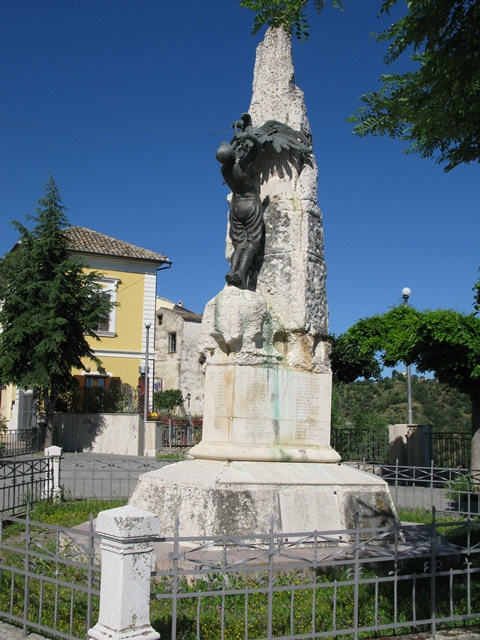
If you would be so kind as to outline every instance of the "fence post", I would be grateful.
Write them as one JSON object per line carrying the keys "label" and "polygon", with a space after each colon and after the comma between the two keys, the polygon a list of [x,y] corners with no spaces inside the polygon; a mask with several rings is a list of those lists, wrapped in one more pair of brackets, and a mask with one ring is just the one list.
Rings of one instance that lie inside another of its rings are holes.
{"label": "fence post", "polygon": [[161,636],[150,626],[150,584],[152,565],[152,540],[160,534],[160,525],[158,516],[142,509],[130,506],[100,512],[97,519],[96,531],[101,537],[101,555],[102,559],[99,620],[95,626],[87,632],[93,640],[156,640]]}
{"label": "fence post", "polygon": [[61,497],[60,478],[60,461],[63,450],[60,446],[52,446],[45,449],[45,456],[48,458],[53,458],[52,463],[52,468],[49,464],[46,474],[44,492],[45,497],[55,499]]}

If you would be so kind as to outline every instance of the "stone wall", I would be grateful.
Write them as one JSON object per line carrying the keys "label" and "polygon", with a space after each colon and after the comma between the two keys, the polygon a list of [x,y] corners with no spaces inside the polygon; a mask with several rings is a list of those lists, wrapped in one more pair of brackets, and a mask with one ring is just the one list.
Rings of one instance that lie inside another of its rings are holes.
{"label": "stone wall", "polygon": [[[161,324],[157,323],[155,343],[155,378],[162,381],[162,390],[173,389],[181,389],[184,399],[189,392],[191,394],[190,407],[192,415],[203,415],[203,396],[204,378],[199,361],[198,351],[201,329],[201,322],[186,319],[175,310],[161,307],[157,311],[157,318],[162,317]],[[176,333],[176,349],[173,353],[168,351],[169,333]],[[184,410],[182,406],[180,413]]]}
{"label": "stone wall", "polygon": [[64,452],[86,452],[121,455],[143,455],[143,421],[138,414],[55,414],[54,423],[58,433],[57,437],[58,445],[62,447]]}
{"label": "stone wall", "polygon": [[192,416],[203,416],[204,387],[204,377],[199,360],[199,355],[198,350],[201,331],[201,324],[193,322],[184,322],[181,360],[180,367],[180,388],[185,398],[187,393],[191,393],[190,407]]}
{"label": "stone wall", "polygon": [[389,425],[390,455],[390,464],[394,464],[398,461],[399,465],[409,466],[426,467],[430,466],[433,457],[431,443],[431,436],[433,428],[431,425],[413,424],[397,424],[393,425]]}
{"label": "stone wall", "polygon": [[[171,309],[160,308],[157,312],[157,317],[162,317],[162,325],[157,324],[155,335],[155,379],[162,379],[162,389],[175,389],[180,388],[180,357],[183,339],[183,319]],[[170,333],[176,333],[176,350],[169,353],[168,342]]]}

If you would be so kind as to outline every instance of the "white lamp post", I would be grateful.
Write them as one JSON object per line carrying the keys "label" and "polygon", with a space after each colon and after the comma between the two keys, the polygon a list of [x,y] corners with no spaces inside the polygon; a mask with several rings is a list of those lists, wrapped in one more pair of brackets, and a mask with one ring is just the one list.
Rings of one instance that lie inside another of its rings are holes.
{"label": "white lamp post", "polygon": [[[411,377],[411,368],[409,364],[407,367],[407,395],[408,417],[408,424],[413,424],[412,398]],[[402,296],[406,307],[408,307],[408,302],[411,292],[410,288],[406,287],[402,289]]]}
{"label": "white lamp post", "polygon": [[149,332],[151,325],[151,321],[146,321],[144,325],[146,329],[146,338],[145,361],[145,378],[144,401],[144,426],[146,422],[148,415],[148,407],[149,385]]}

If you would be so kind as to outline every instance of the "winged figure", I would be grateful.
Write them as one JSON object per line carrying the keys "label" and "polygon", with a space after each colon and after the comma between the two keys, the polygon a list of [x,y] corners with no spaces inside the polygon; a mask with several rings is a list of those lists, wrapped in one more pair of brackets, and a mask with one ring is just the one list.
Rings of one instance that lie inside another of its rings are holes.
{"label": "winged figure", "polygon": [[250,114],[243,113],[240,120],[235,121],[232,125],[236,133],[230,143],[224,142],[218,147],[216,156],[221,165],[221,171],[225,181],[232,191],[231,209],[229,215],[230,228],[229,232],[234,249],[230,260],[231,266],[226,276],[227,285],[255,290],[257,276],[263,259],[265,230],[263,218],[264,203],[260,199],[259,179],[254,170],[254,162],[260,152],[272,147],[278,153],[287,150],[295,150],[305,154],[311,152],[311,143],[305,135],[276,120],[269,120],[260,127],[253,127]]}
{"label": "winged figure", "polygon": [[[253,127],[251,117],[249,113],[243,113],[241,119],[233,123],[232,126],[235,130],[234,138],[231,144],[240,143],[247,140],[265,150],[270,144],[279,153],[283,150],[295,149],[304,153],[308,153],[312,150],[310,140],[301,132],[293,129],[287,125],[276,120],[269,120],[259,127]],[[236,131],[238,127],[241,131]]]}

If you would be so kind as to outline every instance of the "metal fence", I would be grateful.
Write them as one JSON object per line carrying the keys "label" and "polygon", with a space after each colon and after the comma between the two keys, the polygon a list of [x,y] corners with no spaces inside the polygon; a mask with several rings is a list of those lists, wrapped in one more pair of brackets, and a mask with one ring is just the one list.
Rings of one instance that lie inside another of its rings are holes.
{"label": "metal fence", "polygon": [[58,403],[57,411],[72,413],[141,413],[143,405],[137,391],[133,389],[130,385],[125,385],[111,384],[109,388],[103,387],[80,388],[61,397]]}
{"label": "metal fence", "polygon": [[[438,511],[469,515],[480,515],[480,471],[436,467],[432,464],[428,467],[405,466],[363,462],[345,463],[381,477],[388,483],[395,506],[401,509],[431,509],[433,505]],[[178,458],[160,459],[149,457],[123,457],[111,455],[65,454],[60,459],[60,485],[62,493],[66,498],[78,499],[91,497],[104,498],[129,498],[140,475],[178,461]],[[27,503],[32,504],[45,496],[46,480],[53,477],[52,460],[41,456],[0,461],[0,513],[18,514],[25,511]]]}
{"label": "metal fence", "polygon": [[[275,534],[273,522],[269,535],[229,536],[200,539],[175,537],[164,542],[171,548],[169,565],[154,574],[151,625],[164,637],[179,639],[225,640],[235,638],[246,639],[353,638],[406,633],[436,632],[437,628],[458,626],[480,618],[480,553],[478,524],[469,521],[442,525],[376,528],[335,531]],[[166,553],[162,558],[166,565]]]}
{"label": "metal fence", "polygon": [[[388,430],[375,431],[368,429],[342,429],[331,429],[331,445],[341,456],[343,461],[354,461],[379,462],[390,463],[390,446]],[[451,467],[466,468],[470,467],[471,445],[471,433],[461,432],[451,433],[445,432],[431,433],[426,434],[427,440],[426,445],[434,463],[438,467]]]}
{"label": "metal fence", "polygon": [[168,419],[157,421],[157,425],[161,430],[161,449],[170,451],[175,450],[187,450],[201,441],[202,437],[202,421],[192,421],[191,423],[187,420],[173,420],[169,423]]}
{"label": "metal fence", "polygon": [[[469,520],[438,524],[434,510],[432,525],[414,525],[361,529],[346,530],[277,534],[272,519],[270,533],[202,538],[184,537],[176,536],[154,540],[158,569],[152,574],[150,622],[163,638],[193,640],[336,638],[353,638],[427,632],[434,635],[439,628],[448,629],[480,621],[480,534],[478,521]],[[22,627],[69,640],[82,640],[98,618],[100,574],[98,564],[98,540],[91,520],[84,532],[33,522],[29,519],[9,518],[9,525],[0,517],[0,617]]]}
{"label": "metal fence", "polygon": [[28,504],[32,504],[45,497],[50,497],[46,492],[46,487],[53,487],[53,458],[31,456],[27,458],[19,458],[11,460],[0,460],[0,513],[13,515],[25,512]]}
{"label": "metal fence", "polygon": [[452,433],[443,432],[437,433],[434,432],[427,434],[430,442],[430,448],[434,462],[437,467],[453,467],[468,468],[470,465],[471,449],[471,433],[462,432]]}
{"label": "metal fence", "polygon": [[61,459],[60,470],[60,485],[65,496],[75,499],[93,497],[100,498],[129,498],[140,475],[178,461],[177,459],[161,460],[150,457],[123,457],[111,455],[91,454],[64,454]]}
{"label": "metal fence", "polygon": [[478,516],[480,512],[480,470],[459,469],[435,467],[433,463],[428,467],[403,466],[371,463],[346,463],[349,465],[374,474],[382,478],[388,483],[393,501],[397,509],[424,509],[429,510],[434,506],[438,512],[459,514],[466,516]]}
{"label": "metal fence", "polygon": [[378,431],[374,431],[367,429],[354,429],[347,428],[343,429],[331,429],[331,445],[341,456],[343,460],[361,461],[390,462],[389,439],[388,430]]}
{"label": "metal fence", "polygon": [[94,531],[93,521],[90,521],[85,531],[67,529],[31,521],[27,513],[27,518],[5,517],[0,515],[0,617],[4,620],[22,627],[25,635],[29,629],[70,640],[84,639],[98,617],[100,578],[98,556],[95,552],[99,542]]}
{"label": "metal fence", "polygon": [[21,455],[38,452],[41,448],[40,441],[40,429],[19,429],[17,430],[9,430],[0,432],[0,458],[16,456]]}

